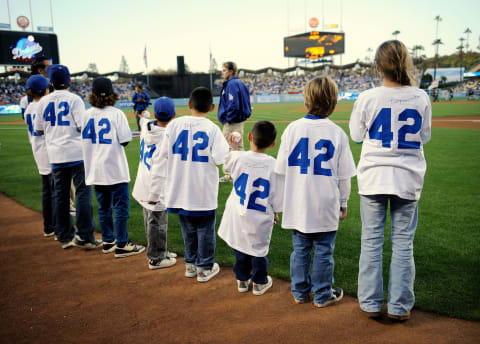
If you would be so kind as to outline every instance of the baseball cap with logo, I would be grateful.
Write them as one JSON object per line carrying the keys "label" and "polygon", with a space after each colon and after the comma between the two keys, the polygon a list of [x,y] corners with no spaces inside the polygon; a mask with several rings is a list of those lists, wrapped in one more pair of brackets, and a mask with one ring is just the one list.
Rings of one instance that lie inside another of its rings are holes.
{"label": "baseball cap with logo", "polygon": [[114,92],[111,80],[107,78],[102,77],[98,77],[93,80],[92,87],[92,93],[100,97],[105,97],[110,95]]}
{"label": "baseball cap with logo", "polygon": [[31,76],[27,81],[26,86],[26,90],[30,90],[30,89],[36,93],[41,93],[46,90],[49,86],[50,82],[47,78],[40,74],[38,74]]}
{"label": "baseball cap with logo", "polygon": [[175,107],[173,102],[171,98],[165,97],[160,97],[162,98],[157,99],[155,103],[154,104],[154,109],[155,117],[159,120],[161,121],[165,121],[171,119],[175,114]]}
{"label": "baseball cap with logo", "polygon": [[55,65],[52,65],[47,68],[47,72],[50,79],[54,86],[55,87],[65,87],[70,85],[70,74],[68,69],[66,66],[58,64],[53,64]]}

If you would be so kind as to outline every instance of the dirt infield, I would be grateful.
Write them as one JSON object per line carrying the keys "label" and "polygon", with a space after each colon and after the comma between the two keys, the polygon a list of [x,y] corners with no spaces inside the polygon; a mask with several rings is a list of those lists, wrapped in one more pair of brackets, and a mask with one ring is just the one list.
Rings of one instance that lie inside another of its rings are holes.
{"label": "dirt infield", "polygon": [[77,248],[62,250],[56,240],[42,237],[41,214],[23,207],[0,193],[0,272],[2,279],[0,286],[0,343],[140,343],[312,343],[320,340],[325,343],[472,343],[480,339],[480,323],[449,318],[414,310],[410,321],[396,324],[385,318],[379,321],[368,319],[362,315],[356,300],[347,296],[336,306],[316,310],[311,304],[295,305],[289,290],[289,283],[275,279],[272,289],[262,296],[237,293],[232,270],[224,267],[218,276],[204,285],[184,277],[182,259],[174,268],[152,271],[147,269],[145,254],[123,259],[116,259],[111,255],[103,255],[100,250],[87,252]]}

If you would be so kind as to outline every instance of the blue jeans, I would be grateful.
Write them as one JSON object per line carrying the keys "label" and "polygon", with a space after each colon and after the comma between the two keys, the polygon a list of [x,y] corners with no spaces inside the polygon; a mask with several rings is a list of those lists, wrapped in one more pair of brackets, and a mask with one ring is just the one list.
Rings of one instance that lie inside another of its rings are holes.
{"label": "blue jeans", "polygon": [[212,215],[202,216],[188,216],[179,214],[181,228],[185,249],[185,254],[184,261],[206,270],[210,270],[215,262],[215,248],[216,244],[215,227],[216,216],[214,212]]}
{"label": "blue jeans", "polygon": [[417,223],[418,207],[418,201],[405,200],[393,195],[380,195],[366,196],[360,195],[360,207],[362,224],[361,252],[359,265],[358,288],[358,297],[361,309],[368,312],[380,312],[384,298],[383,293],[382,255],[384,239],[384,231],[389,200],[390,201],[392,253],[390,268],[388,290],[388,313],[395,315],[404,315],[412,309],[415,301],[414,292],[415,267],[413,253],[413,242]]}
{"label": "blue jeans", "polygon": [[[100,228],[102,233],[102,241],[110,243],[116,241],[116,246],[123,247],[128,241],[127,221],[129,217],[129,188],[128,183],[120,183],[113,185],[95,185],[95,193],[99,205],[98,212]],[[115,212],[115,225],[113,219],[112,206]],[[115,234],[113,230],[115,226]]]}
{"label": "blue jeans", "polygon": [[54,181],[55,189],[54,195],[55,199],[56,225],[57,231],[57,238],[60,243],[66,243],[72,240],[75,235],[75,230],[71,223],[70,208],[70,191],[72,178],[76,190],[75,194],[76,200],[76,217],[77,233],[81,240],[89,242],[94,242],[94,231],[93,212],[91,188],[85,184],[85,174],[83,163],[75,166],[54,169],[52,173]]}
{"label": "blue jeans", "polygon": [[[334,264],[333,253],[337,231],[312,233],[303,233],[296,230],[292,230],[293,251],[290,258],[291,291],[295,299],[300,300],[308,300],[310,290],[314,297],[314,302],[320,304],[325,302],[332,296],[332,287],[334,280],[333,274],[334,268]],[[309,272],[310,268],[312,246],[314,250],[314,256],[311,276]]]}
{"label": "blue jeans", "polygon": [[246,281],[250,279],[257,284],[265,284],[268,282],[267,275],[268,261],[267,257],[257,257],[246,254],[236,250],[234,250],[236,261],[233,267],[236,279],[242,281]]}
{"label": "blue jeans", "polygon": [[48,234],[54,232],[55,232],[55,216],[54,193],[54,186],[52,174],[46,175],[41,175],[42,179],[42,212],[44,224],[44,233]]}

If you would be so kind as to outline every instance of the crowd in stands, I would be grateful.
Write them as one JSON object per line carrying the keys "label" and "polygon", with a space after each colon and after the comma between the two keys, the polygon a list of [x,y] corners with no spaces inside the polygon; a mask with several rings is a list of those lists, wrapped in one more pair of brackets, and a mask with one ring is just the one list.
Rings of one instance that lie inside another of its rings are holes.
{"label": "crowd in stands", "polygon": [[24,84],[17,84],[12,81],[2,80],[0,82],[0,104],[4,103],[7,104],[19,104],[20,99],[25,95],[25,88]]}

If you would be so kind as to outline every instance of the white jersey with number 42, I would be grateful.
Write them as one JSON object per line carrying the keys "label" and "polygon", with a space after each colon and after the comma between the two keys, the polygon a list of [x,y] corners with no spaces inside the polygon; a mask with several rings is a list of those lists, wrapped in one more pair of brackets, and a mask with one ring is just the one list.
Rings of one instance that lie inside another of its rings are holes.
{"label": "white jersey with number 42", "polygon": [[364,195],[388,194],[411,200],[419,200],[422,191],[426,166],[423,149],[423,144],[429,141],[431,134],[431,104],[428,96],[424,91],[412,86],[396,87],[395,88],[382,86],[363,92],[356,101],[351,116],[349,125],[351,138],[358,143],[363,141],[361,157],[358,166],[358,178],[359,194]]}

